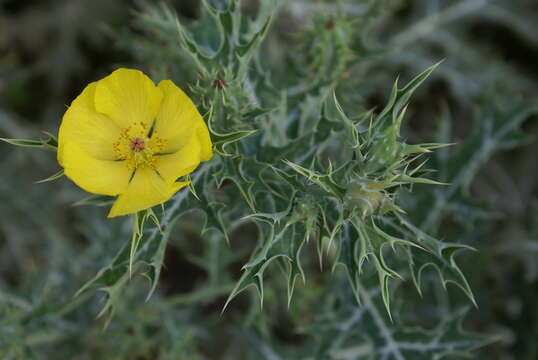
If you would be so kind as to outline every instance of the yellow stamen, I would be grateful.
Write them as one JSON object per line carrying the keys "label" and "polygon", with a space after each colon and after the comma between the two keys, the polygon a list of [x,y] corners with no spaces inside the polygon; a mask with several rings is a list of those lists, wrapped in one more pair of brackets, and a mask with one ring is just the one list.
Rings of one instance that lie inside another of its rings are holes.
{"label": "yellow stamen", "polygon": [[142,166],[147,166],[154,169],[154,165],[155,161],[154,156],[160,152],[161,152],[166,142],[158,136],[156,131],[152,134],[150,139],[147,137],[148,127],[145,123],[140,122],[123,130],[117,141],[113,143],[113,149],[116,155],[117,160],[122,160],[128,168],[133,170]]}

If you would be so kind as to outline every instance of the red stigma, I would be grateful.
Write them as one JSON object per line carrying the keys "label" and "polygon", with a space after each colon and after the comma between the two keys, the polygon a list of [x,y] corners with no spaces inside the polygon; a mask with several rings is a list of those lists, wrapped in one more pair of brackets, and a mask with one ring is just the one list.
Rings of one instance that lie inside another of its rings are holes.
{"label": "red stigma", "polygon": [[213,83],[213,87],[221,90],[227,87],[228,85],[223,79],[219,78],[217,79],[215,79]]}
{"label": "red stigma", "polygon": [[141,138],[135,138],[131,139],[130,147],[132,151],[137,152],[143,151],[145,147],[145,144],[143,139]]}

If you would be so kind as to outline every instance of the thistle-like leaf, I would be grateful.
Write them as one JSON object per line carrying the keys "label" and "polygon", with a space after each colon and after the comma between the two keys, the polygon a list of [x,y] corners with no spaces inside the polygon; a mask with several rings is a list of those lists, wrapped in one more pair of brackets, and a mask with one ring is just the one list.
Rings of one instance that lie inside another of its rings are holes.
{"label": "thistle-like leaf", "polygon": [[62,169],[56,173],[47,178],[37,181],[35,182],[38,183],[42,183],[54,181],[64,176],[64,170]]}
{"label": "thistle-like leaf", "polygon": [[37,148],[44,149],[52,151],[57,151],[58,143],[57,138],[53,135],[49,133],[45,132],[48,138],[39,140],[16,139],[4,138],[0,138],[0,140],[8,143],[12,145],[24,147]]}

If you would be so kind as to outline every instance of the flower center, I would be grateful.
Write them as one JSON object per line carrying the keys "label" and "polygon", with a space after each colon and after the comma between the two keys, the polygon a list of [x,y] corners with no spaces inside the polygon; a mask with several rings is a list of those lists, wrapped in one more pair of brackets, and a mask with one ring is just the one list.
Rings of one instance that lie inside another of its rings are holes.
{"label": "flower center", "polygon": [[[124,129],[118,139],[113,145],[113,149],[116,155],[116,159],[123,162],[130,169],[135,169],[144,166],[154,167],[155,159],[164,148],[165,141],[158,136],[156,131],[148,131],[148,127],[145,123],[141,122],[132,125]],[[151,133],[149,138],[147,132]]]}
{"label": "flower center", "polygon": [[130,148],[132,151],[136,152],[140,152],[144,150],[145,146],[145,144],[144,139],[137,137],[131,139]]}

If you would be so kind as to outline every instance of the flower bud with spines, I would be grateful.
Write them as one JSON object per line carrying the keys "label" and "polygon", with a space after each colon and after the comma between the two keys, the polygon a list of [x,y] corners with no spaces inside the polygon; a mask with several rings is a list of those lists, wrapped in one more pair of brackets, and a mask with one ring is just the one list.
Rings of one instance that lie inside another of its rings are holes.
{"label": "flower bud with spines", "polygon": [[392,184],[394,177],[383,181],[365,180],[361,180],[357,182],[350,183],[347,187],[346,193],[344,198],[349,210],[353,210],[358,211],[359,215],[363,218],[374,215],[382,215],[391,211],[396,211],[403,212],[400,208],[394,204],[394,200],[385,189]]}

